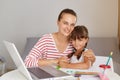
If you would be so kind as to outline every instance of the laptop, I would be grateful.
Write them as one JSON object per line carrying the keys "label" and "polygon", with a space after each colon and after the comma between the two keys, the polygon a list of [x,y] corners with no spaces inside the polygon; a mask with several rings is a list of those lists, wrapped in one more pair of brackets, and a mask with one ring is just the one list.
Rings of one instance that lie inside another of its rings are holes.
{"label": "laptop", "polygon": [[16,66],[20,73],[24,75],[28,80],[58,80],[59,78],[59,80],[67,78],[73,78],[73,76],[66,73],[62,71],[58,70],[55,68],[51,66],[44,66],[40,67],[26,68],[26,67],[17,49],[14,43],[8,42],[9,41],[4,41],[4,43],[8,51]]}

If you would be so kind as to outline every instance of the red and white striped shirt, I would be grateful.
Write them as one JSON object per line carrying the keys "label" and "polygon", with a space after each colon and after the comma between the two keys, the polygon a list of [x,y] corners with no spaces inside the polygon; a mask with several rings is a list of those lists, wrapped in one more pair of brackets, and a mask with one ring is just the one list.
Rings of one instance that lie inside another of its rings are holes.
{"label": "red and white striped shirt", "polygon": [[26,67],[38,67],[38,63],[37,65],[39,59],[54,59],[59,58],[59,57],[68,55],[68,54],[73,52],[73,48],[71,44],[69,43],[66,49],[63,53],[60,53],[56,46],[54,39],[52,35],[53,34],[45,34],[44,36],[43,34],[43,38],[42,36],[34,46],[27,57],[26,58],[24,62],[25,62]]}

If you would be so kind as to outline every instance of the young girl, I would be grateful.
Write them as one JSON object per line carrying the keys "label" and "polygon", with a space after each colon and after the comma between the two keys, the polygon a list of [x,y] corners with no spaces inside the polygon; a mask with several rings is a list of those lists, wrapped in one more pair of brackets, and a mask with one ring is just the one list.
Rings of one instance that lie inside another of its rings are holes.
{"label": "young girl", "polygon": [[93,51],[91,50],[87,50],[86,47],[88,42],[89,36],[88,35],[88,31],[86,27],[84,26],[76,26],[72,32],[69,38],[69,39],[71,42],[74,48],[74,52],[68,55],[68,58],[70,58],[70,62],[64,61],[66,60],[64,56],[64,58],[60,58],[65,60],[59,62],[59,66],[62,67],[67,68],[82,69],[88,69],[91,65],[92,64],[90,60],[88,59],[89,58],[83,55],[87,52],[88,53],[89,52],[90,53]]}

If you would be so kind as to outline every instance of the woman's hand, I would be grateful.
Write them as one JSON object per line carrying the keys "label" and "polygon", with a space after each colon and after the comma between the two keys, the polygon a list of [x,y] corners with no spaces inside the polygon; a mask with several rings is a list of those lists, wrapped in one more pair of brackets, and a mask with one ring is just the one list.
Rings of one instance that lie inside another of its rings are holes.
{"label": "woman's hand", "polygon": [[38,64],[38,66],[43,66],[48,65],[57,64],[58,63],[58,59],[39,59]]}
{"label": "woman's hand", "polygon": [[63,68],[67,68],[67,66],[69,63],[68,62],[60,61],[58,64],[59,66]]}
{"label": "woman's hand", "polygon": [[38,66],[44,66],[49,64],[49,61],[46,59],[39,59],[38,64]]}
{"label": "woman's hand", "polygon": [[59,58],[58,65],[61,67],[65,67],[65,69],[68,63],[69,65],[69,60],[67,56],[63,56]]}
{"label": "woman's hand", "polygon": [[92,63],[93,64],[95,62],[96,58],[92,50],[91,49],[87,49],[89,50],[83,52],[84,56],[86,56]]}
{"label": "woman's hand", "polygon": [[39,59],[38,62],[38,66],[43,66],[47,65],[58,64],[60,62],[69,62],[68,58],[66,56],[62,56],[64,57],[61,57],[57,59]]}

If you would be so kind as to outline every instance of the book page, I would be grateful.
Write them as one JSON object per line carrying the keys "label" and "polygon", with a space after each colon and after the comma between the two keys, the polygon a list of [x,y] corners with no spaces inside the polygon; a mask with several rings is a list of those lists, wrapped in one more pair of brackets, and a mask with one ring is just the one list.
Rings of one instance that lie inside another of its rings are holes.
{"label": "book page", "polygon": [[[75,74],[77,72],[81,72],[82,74],[82,71],[84,75],[84,72],[89,72],[87,73],[92,72],[96,72],[100,73],[98,72],[102,73],[104,69],[99,67],[100,65],[105,64],[106,64],[106,63],[108,59],[108,57],[102,56],[96,56],[96,60],[92,66],[88,69],[80,70],[82,69],[74,69],[60,68],[60,71],[61,69],[64,73],[65,72],[69,74]],[[112,71],[114,71],[113,66],[113,62],[111,57],[110,62],[108,65],[110,65],[111,68],[108,68]]]}

